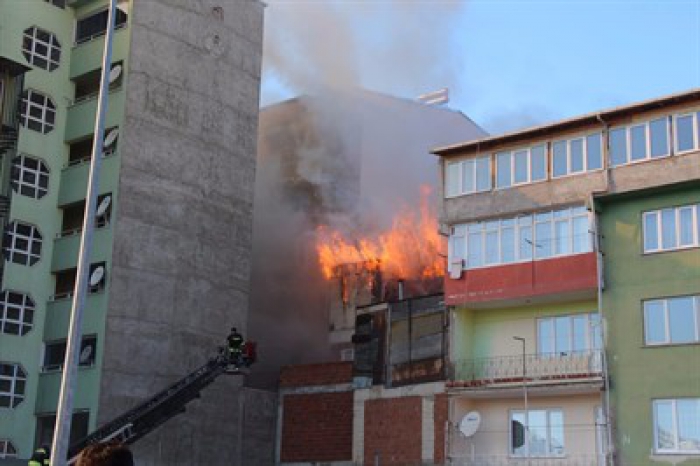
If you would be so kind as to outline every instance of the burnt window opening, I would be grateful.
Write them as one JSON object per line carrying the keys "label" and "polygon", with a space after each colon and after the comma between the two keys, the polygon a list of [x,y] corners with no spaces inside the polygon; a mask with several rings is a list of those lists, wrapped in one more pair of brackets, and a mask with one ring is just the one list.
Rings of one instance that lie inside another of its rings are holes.
{"label": "burnt window opening", "polygon": [[14,191],[22,195],[37,199],[40,199],[48,193],[49,177],[49,171],[48,167],[42,160],[22,154],[13,159],[11,171],[11,186]]}
{"label": "burnt window opening", "polygon": [[39,261],[41,255],[42,241],[42,235],[35,226],[21,222],[15,221],[6,226],[3,241],[3,248],[5,259],[16,264],[32,266]]}
{"label": "burnt window opening", "polygon": [[[54,301],[71,298],[75,288],[77,268],[71,268],[55,272],[55,287],[54,294],[50,300]],[[102,273],[100,279],[88,284],[88,293],[97,293],[104,290],[106,283],[106,264],[103,262],[91,264],[88,276],[88,281],[99,276],[99,272],[95,272],[98,268],[102,268]]]}
{"label": "burnt window opening", "polygon": [[[52,444],[56,420],[56,413],[46,414],[37,415],[37,422],[35,440],[35,446],[48,445]],[[72,417],[69,441],[70,446],[74,444],[81,439],[87,436],[89,432],[89,411],[79,411],[73,413]]]}
{"label": "burnt window opening", "polygon": [[[108,19],[108,10],[103,10],[99,12],[78,20],[76,24],[76,44],[83,43],[106,34]],[[115,29],[119,29],[125,27],[129,16],[123,11],[116,7]]]}
{"label": "burnt window opening", "polygon": [[[86,138],[69,143],[69,158],[68,165],[71,166],[87,162],[91,160],[92,150],[94,139],[94,135],[91,135]],[[103,158],[112,155],[116,152],[118,144],[118,136],[109,144],[103,145]],[[105,130],[104,134],[105,142],[111,142],[107,140],[107,136],[114,131],[118,131],[118,127],[113,127]]]}
{"label": "burnt window opening", "polygon": [[[45,342],[42,369],[43,372],[48,372],[62,370],[65,360],[67,340],[59,340],[57,341]],[[93,335],[88,336],[84,336],[81,341],[79,357],[79,367],[90,367],[95,365],[97,345],[97,337]]]}
{"label": "burnt window opening", "polygon": [[[76,103],[94,98],[99,94],[101,79],[101,68],[100,68],[84,74],[73,79],[75,87],[75,92],[74,103]],[[111,68],[111,73],[114,73],[114,78],[109,84],[109,90],[113,91],[121,87],[124,73],[122,71],[124,62],[120,61],[113,64]]]}
{"label": "burnt window opening", "polygon": [[0,333],[23,336],[29,332],[32,328],[35,309],[35,304],[29,295],[9,290],[5,290],[0,296]]}

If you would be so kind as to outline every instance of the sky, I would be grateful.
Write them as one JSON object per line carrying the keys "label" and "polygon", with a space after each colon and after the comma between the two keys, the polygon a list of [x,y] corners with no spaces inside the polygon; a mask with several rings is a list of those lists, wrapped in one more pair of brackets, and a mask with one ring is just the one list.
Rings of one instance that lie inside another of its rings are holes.
{"label": "sky", "polygon": [[448,87],[450,95],[449,108],[461,111],[492,134],[552,121],[700,87],[700,0],[267,0],[261,105],[265,106],[304,93],[312,93],[320,86],[359,86],[405,98]]}

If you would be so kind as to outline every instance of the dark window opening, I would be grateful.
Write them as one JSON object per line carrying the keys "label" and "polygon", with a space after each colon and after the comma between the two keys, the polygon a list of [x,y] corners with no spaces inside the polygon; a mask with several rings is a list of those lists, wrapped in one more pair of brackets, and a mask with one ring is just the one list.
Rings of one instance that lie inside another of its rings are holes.
{"label": "dark window opening", "polygon": [[[72,296],[75,288],[77,269],[75,268],[71,268],[55,272],[55,288],[53,300],[66,299]],[[93,285],[89,284],[88,287],[88,293],[94,293],[104,290],[106,279],[103,273],[101,280]],[[89,280],[98,267],[102,267],[104,272],[105,266],[105,262],[91,264],[89,275]]]}
{"label": "dark window opening", "polygon": [[[94,137],[92,136],[70,143],[69,148],[69,165],[76,165],[91,160],[92,148],[94,141]],[[115,153],[118,142],[118,137],[109,146],[103,146],[103,154],[105,157]],[[113,131],[118,128],[110,128],[105,131],[105,137]]]}
{"label": "dark window opening", "polygon": [[[52,371],[61,370],[64,364],[67,344],[66,340],[59,340],[61,341],[46,342],[45,345],[44,357],[42,371]],[[79,357],[79,366],[84,367],[89,367],[95,364],[97,340],[97,336],[86,336],[82,338]]]}
{"label": "dark window opening", "polygon": [[[104,10],[100,12],[77,21],[76,32],[76,43],[82,43],[105,34],[107,28],[108,16],[108,10]],[[117,7],[116,12],[115,30],[125,26],[128,18],[127,14],[118,8]]]}
{"label": "dark window opening", "polygon": [[[48,445],[52,444],[56,419],[56,414],[50,414],[46,415],[41,415],[37,416],[37,424],[35,440],[35,446]],[[69,441],[71,445],[88,435],[89,421],[89,411],[83,411],[81,412],[75,412],[72,416],[72,420]]]}
{"label": "dark window opening", "polygon": [[[74,79],[75,89],[75,97],[74,102],[77,102],[95,97],[99,93],[101,76],[101,69],[97,69],[79,76]],[[110,91],[114,90],[120,87],[122,83],[123,71],[119,75],[109,86]],[[123,69],[123,64],[121,61],[113,64],[111,69],[115,69],[117,66]]]}
{"label": "dark window opening", "polygon": [[[84,219],[85,201],[69,205],[62,208],[63,212],[63,216],[61,236],[68,236],[79,233],[82,229]],[[100,228],[108,225],[111,214],[111,194],[109,193],[98,197],[96,204],[95,228]],[[108,205],[103,213],[99,210],[101,205]],[[110,201],[105,200],[109,197]]]}

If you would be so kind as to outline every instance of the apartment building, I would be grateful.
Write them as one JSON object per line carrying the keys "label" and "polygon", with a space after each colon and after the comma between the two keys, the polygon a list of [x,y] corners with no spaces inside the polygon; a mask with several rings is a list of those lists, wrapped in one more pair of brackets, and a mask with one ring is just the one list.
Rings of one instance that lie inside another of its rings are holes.
{"label": "apartment building", "polygon": [[503,464],[648,464],[684,461],[696,464],[700,457],[700,381],[698,377],[698,293],[700,285],[698,246],[698,185],[700,178],[699,89],[466,143],[435,149],[441,163],[443,195],[440,224],[450,243],[444,299],[450,308],[450,356],[453,368],[447,387],[449,402],[447,457],[454,464],[494,465]]}
{"label": "apartment building", "polygon": [[[78,438],[203,363],[218,347],[230,326],[246,327],[251,240],[253,188],[262,44],[262,3],[252,0],[204,6],[199,2],[121,1],[117,9],[105,134],[93,135],[107,15],[107,0],[25,0],[0,3],[0,153],[2,160],[0,216],[4,225],[2,289],[0,293],[0,462],[28,458],[36,444],[51,442],[74,283],[93,138],[105,138],[91,270],[92,279],[83,324],[72,438]],[[241,449],[241,380],[218,381],[188,413],[141,442],[135,452],[144,464],[257,464]]]}

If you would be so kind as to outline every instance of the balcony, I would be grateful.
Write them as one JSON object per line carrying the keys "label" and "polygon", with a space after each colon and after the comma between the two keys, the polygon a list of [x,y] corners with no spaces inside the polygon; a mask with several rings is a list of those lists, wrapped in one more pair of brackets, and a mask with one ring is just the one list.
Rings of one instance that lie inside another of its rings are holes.
{"label": "balcony", "polygon": [[[603,375],[602,352],[598,350],[576,352],[543,354],[520,355],[458,360],[454,364],[452,381],[447,383],[448,389],[489,393],[492,389],[521,390],[524,382],[530,390],[544,389],[546,391],[555,386],[559,387],[589,385],[590,389],[598,390],[602,387]],[[523,373],[523,361],[525,368],[525,377]]]}
{"label": "balcony", "polygon": [[568,455],[560,457],[531,457],[531,458],[506,455],[468,455],[464,456],[454,455],[450,455],[450,460],[449,464],[455,466],[559,466],[599,466],[605,464],[603,457],[594,455]]}

